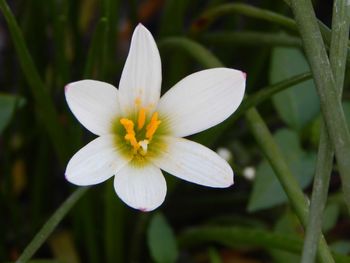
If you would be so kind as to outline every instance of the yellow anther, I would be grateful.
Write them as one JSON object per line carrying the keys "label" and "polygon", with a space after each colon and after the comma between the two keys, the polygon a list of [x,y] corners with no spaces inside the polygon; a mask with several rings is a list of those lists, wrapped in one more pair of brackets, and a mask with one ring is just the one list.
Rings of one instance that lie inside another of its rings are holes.
{"label": "yellow anther", "polygon": [[141,130],[144,126],[146,118],[146,110],[145,108],[141,108],[139,112],[138,119],[138,130]]}
{"label": "yellow anther", "polygon": [[156,111],[152,116],[149,124],[147,125],[146,130],[146,138],[150,140],[151,140],[154,134],[159,126],[161,122],[162,121],[158,120],[158,114]]}
{"label": "yellow anther", "polygon": [[126,135],[124,136],[125,140],[129,141],[130,143],[136,151],[140,148],[140,146],[137,141],[135,135],[136,135],[134,129],[134,123],[130,120],[125,118],[121,118],[123,119],[120,119],[120,122],[124,127],[126,131]]}
{"label": "yellow anther", "polygon": [[124,127],[127,133],[127,134],[131,134],[135,135],[134,129],[134,125],[133,121],[130,120],[125,118],[121,118],[123,119],[120,119],[120,122]]}
{"label": "yellow anther", "polygon": [[[146,127],[145,138],[136,138],[135,125],[132,120],[125,118],[121,118],[120,121],[121,124],[124,128],[126,132],[124,138],[133,148],[133,154],[139,154],[145,156],[148,150],[148,146],[152,138],[159,126],[161,122],[158,118],[158,112],[154,112],[149,123]],[[137,120],[137,124],[138,132],[137,136],[139,136],[145,132],[141,131],[145,127],[146,115],[147,109],[141,107]],[[142,139],[139,142],[138,139]]]}

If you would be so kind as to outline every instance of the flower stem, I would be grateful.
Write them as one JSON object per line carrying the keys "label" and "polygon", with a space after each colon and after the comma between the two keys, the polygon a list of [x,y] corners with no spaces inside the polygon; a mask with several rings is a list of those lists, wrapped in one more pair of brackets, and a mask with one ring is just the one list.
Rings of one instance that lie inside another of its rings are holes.
{"label": "flower stem", "polygon": [[205,29],[211,24],[216,20],[214,19],[221,17],[226,14],[241,14],[250,17],[267,21],[280,25],[292,31],[296,31],[296,26],[294,20],[290,18],[285,16],[266,9],[255,7],[251,5],[240,3],[228,3],[210,9],[204,12],[200,17],[196,19],[192,25],[191,31],[196,34]]}
{"label": "flower stem", "polygon": [[[303,226],[305,227],[307,222],[308,208],[304,195],[299,185],[281,154],[278,146],[268,128],[258,112],[257,112],[255,108],[251,108],[246,114],[246,118],[251,128],[253,134],[261,149],[267,158],[275,172],[283,188],[287,195],[290,202]],[[223,63],[204,47],[193,41],[185,38],[183,41],[171,42],[174,46],[179,45],[183,45],[188,47],[183,47],[191,56],[204,66],[209,68],[218,67],[223,67]],[[334,262],[332,255],[323,236],[322,236],[318,252],[321,262]],[[200,48],[194,49],[195,46]]]}
{"label": "flower stem", "polygon": [[[208,226],[203,227],[199,227],[188,230],[180,234],[178,240],[179,245],[184,248],[191,248],[212,242],[218,243],[230,247],[234,247],[238,244],[241,245],[256,246],[268,249],[276,249],[276,248],[293,253],[300,253],[302,248],[302,239],[297,237],[279,233],[272,233],[262,229],[254,229],[246,227],[230,227]],[[335,259],[339,262],[349,262],[350,257],[338,254],[334,254]]]}
{"label": "flower stem", "polygon": [[286,35],[287,34],[265,33],[254,31],[243,31],[239,32],[225,31],[218,31],[220,32],[209,33],[198,36],[201,43],[222,47],[226,47],[234,45],[237,46],[241,45],[248,46],[260,46],[258,47],[266,46],[270,47],[275,46],[300,47],[302,46],[301,40],[299,37]]}
{"label": "flower stem", "polygon": [[[210,9],[206,11],[200,16],[196,19],[192,25],[191,32],[195,35],[199,33],[205,29],[216,20],[216,19],[225,15],[238,14],[244,15],[250,17],[267,21],[283,27],[289,30],[294,31],[298,31],[298,27],[294,20],[286,16],[276,13],[272,11],[260,8],[245,4],[239,3],[228,3]],[[331,30],[324,24],[321,21],[317,20],[318,25],[320,29],[323,39],[328,47],[330,46],[331,36]],[[347,61],[350,62],[350,52],[348,52]],[[350,42],[348,40],[348,51],[350,47]],[[289,5],[291,4],[290,1],[285,1]]]}
{"label": "flower stem", "polygon": [[[318,242],[322,226],[322,217],[327,198],[329,183],[332,170],[334,154],[333,148],[324,123],[323,122],[321,133],[318,154],[317,162],[310,208],[310,212],[306,232],[302,256],[302,263],[314,262]],[[350,18],[349,14],[350,9],[346,4],[346,0],[336,0],[333,7],[332,36],[330,50],[330,60],[336,85],[338,88],[339,97],[341,97],[344,80],[347,51],[348,34],[349,32]]]}
{"label": "flower stem", "polygon": [[90,187],[80,187],[71,194],[61,205],[54,213],[35,236],[29,244],[24,250],[23,252],[16,262],[17,263],[24,263],[28,261],[35,253],[41,246],[65,216],[75,204],[85,193]]}
{"label": "flower stem", "polygon": [[299,0],[292,0],[292,7],[301,36],[303,41],[303,45],[311,67],[314,77],[321,104],[321,108],[327,129],[329,135],[333,145],[342,183],[344,195],[349,210],[350,212],[350,164],[349,160],[350,152],[350,134],[346,122],[340,99],[339,98],[331,68],[323,42],[312,5],[311,1]]}

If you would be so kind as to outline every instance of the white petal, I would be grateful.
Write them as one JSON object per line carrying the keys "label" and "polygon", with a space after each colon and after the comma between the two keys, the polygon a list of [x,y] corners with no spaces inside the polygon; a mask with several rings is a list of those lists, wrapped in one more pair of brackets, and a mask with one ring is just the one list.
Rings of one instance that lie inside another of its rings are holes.
{"label": "white petal", "polygon": [[115,143],[112,135],[106,135],[97,138],[78,151],[70,160],[67,166],[65,174],[68,181],[77,185],[92,185],[100,183],[110,178],[129,162],[128,157],[121,156]]}
{"label": "white petal", "polygon": [[101,135],[110,133],[112,121],[120,115],[118,91],[115,87],[107,83],[93,80],[83,80],[68,84],[65,88],[65,96],[70,109],[81,124],[85,126],[88,130],[97,135]]}
{"label": "white petal", "polygon": [[121,110],[126,114],[130,113],[131,110],[135,110],[136,103],[140,103],[140,107],[147,107],[150,111],[154,110],[159,100],[160,94],[162,74],[161,69],[161,62],[159,52],[155,42],[151,34],[143,25],[139,24],[134,31],[129,52],[122,74],[119,85],[119,91]]}
{"label": "white petal", "polygon": [[158,110],[163,118],[165,118],[173,135],[183,137],[205,130],[223,121],[231,115],[238,107],[243,99],[245,87],[245,73],[237,70],[225,68],[215,68],[197,72],[188,76],[179,82],[166,93],[161,99],[158,106]]}
{"label": "white petal", "polygon": [[167,136],[163,138],[166,143],[167,147],[163,149],[159,149],[159,156],[153,160],[153,163],[165,171],[175,176],[187,181],[206,186],[213,187],[222,188],[231,186],[233,183],[233,172],[228,163],[212,150],[199,144],[186,139]]}
{"label": "white petal", "polygon": [[149,211],[153,210],[162,204],[165,198],[166,192],[166,182],[159,168],[156,167],[151,164],[142,167],[136,166],[129,164],[122,169],[115,177],[114,184],[115,190],[117,194],[121,199],[124,202],[131,207],[138,209],[142,211]]}

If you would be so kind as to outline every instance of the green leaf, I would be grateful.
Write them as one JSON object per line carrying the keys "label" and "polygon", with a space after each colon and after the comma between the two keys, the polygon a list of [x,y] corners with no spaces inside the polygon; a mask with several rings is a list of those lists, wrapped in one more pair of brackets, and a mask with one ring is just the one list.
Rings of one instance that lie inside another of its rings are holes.
{"label": "green leaf", "polygon": [[178,250],[175,237],[173,232],[170,226],[163,215],[160,213],[158,213],[153,216],[149,225],[147,234],[149,250],[153,260],[158,263],[172,263],[176,261],[178,254]]}
{"label": "green leaf", "polygon": [[22,32],[11,10],[5,0],[0,0],[0,9],[7,23],[19,61],[31,91],[35,104],[38,115],[44,124],[62,164],[67,160],[68,145],[64,143],[66,136],[59,121],[58,114],[52,99],[45,84],[41,78],[28,49],[23,37]]}
{"label": "green leaf", "polygon": [[1,134],[9,123],[14,112],[16,108],[16,107],[20,107],[24,105],[24,99],[16,96],[5,94],[0,94],[0,134]]}
{"label": "green leaf", "polygon": [[[273,97],[273,103],[281,119],[291,128],[298,130],[302,129],[304,127],[318,115],[320,110],[320,105],[313,81],[309,80],[301,83],[282,92],[281,92]],[[300,50],[293,48],[275,48],[272,53],[272,57],[270,69],[270,82],[275,83],[282,80],[304,72],[309,70],[308,64]]]}
{"label": "green leaf", "polygon": [[[312,179],[316,157],[315,153],[310,153],[304,152],[300,145],[299,139],[297,133],[291,130],[285,129],[281,129],[273,136],[281,149],[284,156],[289,166],[302,188],[308,187]],[[248,206],[248,210],[252,212],[272,207],[276,205],[281,204],[287,201],[287,197],[282,188],[273,170],[267,161],[263,160],[258,167],[256,179],[254,182],[252,194],[251,194]]]}
{"label": "green leaf", "polygon": [[216,249],[214,248],[209,248],[208,252],[210,263],[222,263],[222,261],[220,255]]}
{"label": "green leaf", "polygon": [[334,252],[338,252],[337,253],[346,255],[350,253],[350,242],[347,240],[340,240],[333,243],[332,243],[331,247]]}
{"label": "green leaf", "polygon": [[339,204],[337,203],[329,203],[326,207],[324,211],[322,225],[322,232],[325,233],[332,229],[336,224],[338,219],[339,213]]}
{"label": "green leaf", "polygon": [[[278,234],[280,234],[287,235],[291,237],[300,238],[300,234],[297,232],[301,227],[297,217],[289,210],[287,210],[277,221],[274,228],[274,232]],[[300,255],[283,250],[279,249],[269,249],[270,256],[274,259],[274,262],[279,262],[290,263],[299,262],[300,260]]]}
{"label": "green leaf", "polygon": [[344,101],[342,104],[346,120],[348,125],[350,125],[350,101]]}

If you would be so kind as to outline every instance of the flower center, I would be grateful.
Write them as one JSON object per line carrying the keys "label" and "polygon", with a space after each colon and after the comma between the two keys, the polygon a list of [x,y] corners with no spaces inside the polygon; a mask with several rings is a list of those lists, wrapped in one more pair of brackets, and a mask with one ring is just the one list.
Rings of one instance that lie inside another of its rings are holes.
{"label": "flower center", "polygon": [[148,145],[152,140],[153,136],[157,130],[161,122],[158,118],[158,112],[153,113],[149,122],[146,126],[146,116],[147,112],[145,108],[140,108],[137,118],[137,128],[133,121],[127,118],[120,118],[120,122],[124,128],[126,133],[124,138],[132,147],[134,155],[138,153],[143,156],[147,154]]}

